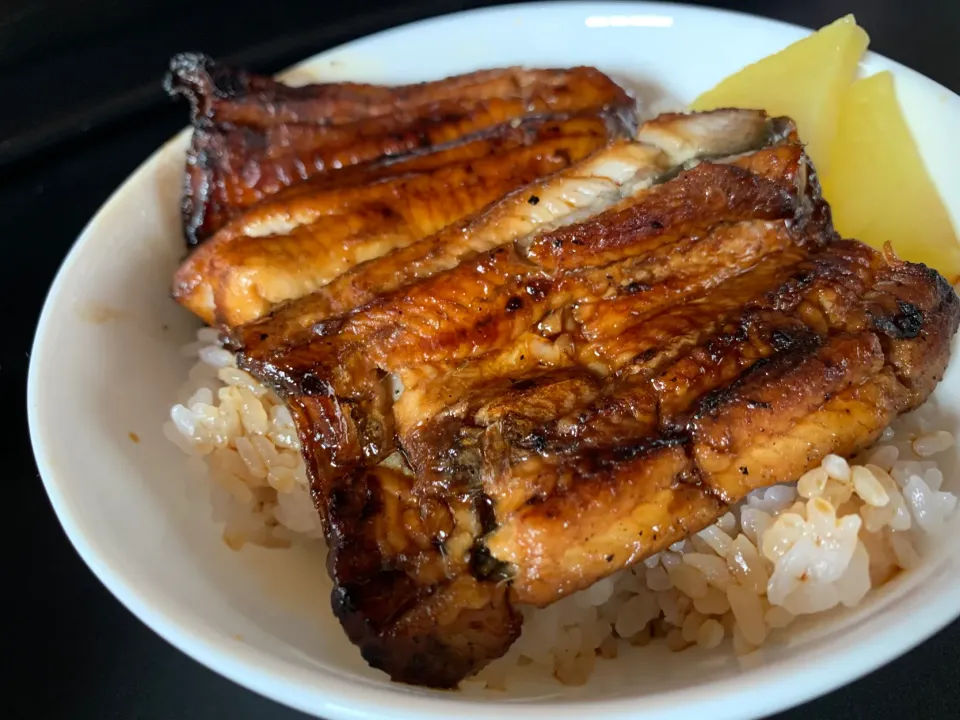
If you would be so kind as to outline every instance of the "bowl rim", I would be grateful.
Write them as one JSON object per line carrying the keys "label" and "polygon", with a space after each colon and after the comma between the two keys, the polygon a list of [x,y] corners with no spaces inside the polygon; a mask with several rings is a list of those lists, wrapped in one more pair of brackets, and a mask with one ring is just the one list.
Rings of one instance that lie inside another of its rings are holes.
{"label": "bowl rim", "polygon": [[[443,694],[292,665],[268,653],[230,640],[195,618],[178,612],[165,597],[148,596],[100,554],[83,529],[83,522],[69,506],[59,486],[71,482],[54,464],[51,436],[39,408],[45,361],[45,348],[56,320],[56,300],[82,249],[92,241],[97,220],[122,201],[134,180],[153,169],[174,146],[183,143],[191,130],[187,127],[177,133],[138,165],[89,220],[64,259],[47,294],[34,337],[28,372],[27,395],[28,423],[37,466],[50,502],[71,544],[102,584],[146,625],[180,651],[233,682],[290,707],[331,718],[381,718],[386,711],[394,718],[442,720],[451,716],[479,720],[505,714],[520,718],[580,718],[586,713],[609,719],[635,717],[640,711],[666,720],[692,717],[694,713],[709,712],[717,719],[742,717],[743,707],[734,702],[744,694],[744,677],[723,678],[684,688],[630,698],[549,700],[544,702],[494,700],[465,695]],[[960,615],[960,575],[947,582],[946,591],[926,598],[923,613],[902,614],[873,637],[809,663],[795,657],[750,670],[750,685],[757,688],[776,688],[776,692],[752,692],[749,716],[757,717],[780,711],[826,693],[863,676],[916,647]],[[808,28],[743,12],[665,2],[546,2],[512,4],[448,13],[393,27],[328,49],[287,68],[277,76],[285,76],[359,43],[412,31],[440,20],[467,20],[481,16],[540,13],[562,8],[566,11],[615,8],[620,12],[658,12],[736,19],[795,33],[811,33]],[[893,60],[869,51],[862,61],[957,98],[951,90]]]}

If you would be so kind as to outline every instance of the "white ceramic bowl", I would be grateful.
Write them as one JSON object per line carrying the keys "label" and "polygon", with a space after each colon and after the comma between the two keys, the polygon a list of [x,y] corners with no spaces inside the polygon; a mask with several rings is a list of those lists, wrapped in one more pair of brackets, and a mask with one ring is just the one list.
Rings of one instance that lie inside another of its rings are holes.
{"label": "white ceramic bowl", "polygon": [[[177,349],[190,339],[197,322],[169,299],[170,276],[185,250],[179,229],[178,202],[187,136],[183,133],[159,150],[116,192],[83,232],[58,274],[41,317],[30,366],[29,417],[38,463],[51,501],[72,543],[103,583],[142,620],[177,647],[232,680],[283,703],[329,718],[568,718],[692,718],[706,712],[713,719],[763,715],[813,697],[860,676],[922,641],[960,613],[960,573],[956,527],[916,570],[901,576],[854,613],[835,615],[785,646],[766,651],[764,666],[744,671],[728,655],[646,649],[600,664],[597,676],[585,688],[565,689],[549,682],[520,698],[494,694],[480,699],[457,693],[438,693],[392,684],[366,666],[344,636],[328,607],[329,588],[321,556],[305,551],[229,550],[212,524],[203,478],[192,477],[184,456],[164,438],[160,428],[190,363]],[[668,95],[686,101],[730,72],[805,35],[804,29],[741,15],[673,5],[568,3],[500,8],[445,17],[392,30],[319,55],[287,75],[300,83],[311,78],[406,82],[501,65],[597,65],[650,99]],[[960,98],[910,70],[871,54],[863,71],[893,70],[906,115],[956,223],[960,216]],[[938,394],[954,431],[960,430],[960,363],[955,361]]]}

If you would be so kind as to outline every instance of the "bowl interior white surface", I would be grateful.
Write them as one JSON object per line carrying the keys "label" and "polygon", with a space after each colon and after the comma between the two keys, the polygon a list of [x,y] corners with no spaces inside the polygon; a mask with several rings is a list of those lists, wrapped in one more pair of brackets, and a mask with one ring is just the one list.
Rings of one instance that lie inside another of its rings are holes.
{"label": "bowl interior white surface", "polygon": [[[383,675],[367,667],[330,612],[322,549],[230,551],[211,521],[206,484],[182,454],[163,437],[161,426],[191,363],[178,349],[192,338],[197,322],[169,298],[170,276],[184,252],[178,210],[186,135],[181,133],[138,169],[91,221],[60,270],[42,315],[31,361],[28,401],[32,436],[42,476],[55,509],[71,541],[104,584],[152,628],[190,655],[234,680],[279,701],[327,717],[494,717],[505,712],[521,717],[625,717],[647,712],[658,718],[689,717],[704,711],[718,718],[765,714],[817,695],[870,670],[924,639],[960,613],[960,569],[957,564],[958,521],[926,556],[923,567],[900,577],[854,612],[835,614],[784,646],[765,650],[761,666],[743,670],[727,652],[672,654],[664,648],[635,649],[614,661],[599,662],[596,677],[584,688],[564,688],[550,681],[480,698],[462,693],[437,693],[388,683]],[[450,16],[392,30],[317,56],[287,74],[292,82],[345,79],[391,83],[429,79],[480,68],[516,64],[532,66],[596,65],[636,90],[644,100],[689,99],[730,72],[803,36],[805,30],[756,18],[689,7],[635,3],[568,3],[509,7]],[[960,218],[959,98],[938,85],[890,61],[870,55],[861,70],[893,69],[906,116],[956,224]],[[960,433],[960,362],[954,361],[937,394],[945,426]],[[955,455],[947,488],[960,491]]]}

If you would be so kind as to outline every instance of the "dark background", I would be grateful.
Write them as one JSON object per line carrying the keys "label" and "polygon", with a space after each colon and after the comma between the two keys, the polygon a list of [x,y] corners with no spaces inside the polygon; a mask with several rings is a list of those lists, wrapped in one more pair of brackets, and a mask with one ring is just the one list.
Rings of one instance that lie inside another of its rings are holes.
{"label": "dark background", "polygon": [[[5,717],[141,720],[225,718],[303,718],[217,676],[164,643],[112,598],[76,556],[58,525],[38,479],[27,432],[24,389],[30,345],[45,293],[59,264],[83,225],[112,191],[148,154],[185,124],[186,108],[168,103],[158,85],[169,55],[180,50],[201,50],[269,73],[333,45],[400,23],[460,9],[497,3],[441,0],[325,2],[318,0],[260,3],[217,0],[0,0],[0,295],[6,308],[0,344],[0,405],[15,423],[3,432],[6,486],[13,491],[5,509],[14,522],[6,536],[2,591],[10,600],[2,621],[2,695],[0,714]],[[705,3],[818,27],[851,10],[872,36],[871,48],[926,74],[956,92],[960,90],[960,3],[955,0],[860,0],[834,1],[746,0]],[[960,715],[960,624],[956,623],[913,652],[851,686],[782,715],[778,719],[895,718],[957,719]]]}

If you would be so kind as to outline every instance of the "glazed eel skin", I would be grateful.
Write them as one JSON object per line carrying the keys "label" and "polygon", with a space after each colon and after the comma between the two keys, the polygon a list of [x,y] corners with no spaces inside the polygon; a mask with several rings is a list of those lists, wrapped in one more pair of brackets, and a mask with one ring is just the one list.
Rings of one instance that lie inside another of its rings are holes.
{"label": "glazed eel skin", "polygon": [[565,168],[603,147],[610,139],[634,131],[599,110],[567,119],[525,118],[428,153],[397,160],[386,166],[358,166],[290,187],[250,208],[192,251],[174,278],[174,297],[208,323],[234,326],[259,319],[278,304],[313,293],[352,267],[433,234],[451,224],[467,219],[504,195],[539,178]]}
{"label": "glazed eel skin", "polygon": [[[345,169],[374,165],[369,176],[350,174],[354,185],[425,167],[420,161],[386,170],[392,162],[470,141],[482,146],[448,159],[463,162],[474,156],[484,156],[483,141],[502,142],[502,129],[528,119],[554,120],[603,115],[613,135],[633,132],[637,104],[623,89],[595,68],[543,69],[512,68],[485,70],[435,81],[395,87],[352,83],[323,83],[294,87],[217,62],[203,54],[185,53],[173,57],[164,85],[169,95],[184,96],[190,102],[193,133],[188,156],[182,207],[185,234],[190,247],[202,243],[246,209],[288,187],[312,178],[337,176]],[[551,153],[571,152],[573,162],[583,156],[583,139],[573,150],[558,144]],[[580,132],[593,133],[597,128],[580,128]]]}
{"label": "glazed eel skin", "polygon": [[755,488],[796,479],[828,453],[849,455],[871,444],[895,416],[922,404],[942,376],[960,319],[960,301],[936,271],[836,236],[812,166],[790,120],[744,110],[659,116],[640,127],[635,140],[616,142],[576,164],[509,194],[477,217],[350,268],[319,289],[227,334],[242,366],[278,392],[292,410],[327,539],[334,611],[368,662],[401,682],[449,688],[505,652],[521,630],[520,605],[545,606],[700,530]]}

